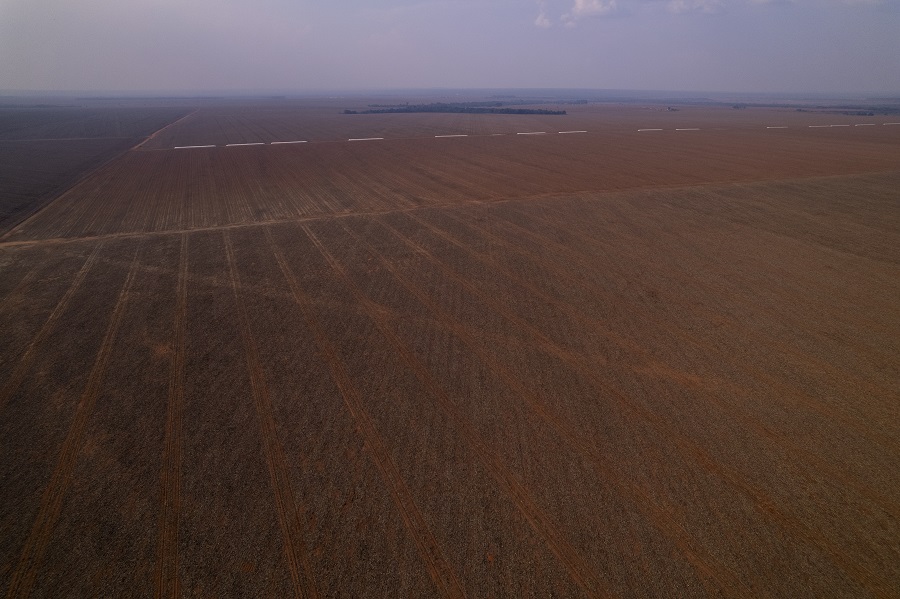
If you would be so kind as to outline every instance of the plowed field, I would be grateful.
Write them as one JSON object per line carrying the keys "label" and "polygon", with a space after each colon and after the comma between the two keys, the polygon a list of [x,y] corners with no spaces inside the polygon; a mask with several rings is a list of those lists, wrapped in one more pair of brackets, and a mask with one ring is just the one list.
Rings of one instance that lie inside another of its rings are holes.
{"label": "plowed field", "polygon": [[105,162],[120,155],[172,120],[187,114],[188,110],[166,107],[133,106],[118,107],[22,105],[8,106],[0,101],[0,231],[5,231],[38,210],[84,175]]}
{"label": "plowed field", "polygon": [[[433,139],[462,115],[362,115],[386,140],[172,150],[173,142],[203,145],[201,124],[217,117],[232,140],[243,112],[199,111],[89,176],[0,239],[0,591],[12,596],[569,597],[893,597],[900,582],[900,127],[809,128],[809,120],[835,118],[775,111],[696,112],[697,131],[636,132],[634,109],[596,109],[576,115],[586,135],[489,136],[493,130],[519,126],[501,115],[476,115],[481,138]],[[252,120],[276,137],[303,122],[283,115]],[[325,118],[321,136],[336,139],[349,132]],[[791,129],[766,130],[778,118]]]}

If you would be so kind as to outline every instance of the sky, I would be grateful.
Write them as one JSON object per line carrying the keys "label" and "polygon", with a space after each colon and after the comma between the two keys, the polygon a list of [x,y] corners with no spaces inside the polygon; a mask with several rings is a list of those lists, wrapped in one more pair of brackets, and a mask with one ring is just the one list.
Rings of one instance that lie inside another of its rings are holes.
{"label": "sky", "polygon": [[129,92],[266,91],[273,90],[303,92],[413,88],[566,88],[777,93],[900,94],[900,0],[229,0],[0,0],[0,90]]}

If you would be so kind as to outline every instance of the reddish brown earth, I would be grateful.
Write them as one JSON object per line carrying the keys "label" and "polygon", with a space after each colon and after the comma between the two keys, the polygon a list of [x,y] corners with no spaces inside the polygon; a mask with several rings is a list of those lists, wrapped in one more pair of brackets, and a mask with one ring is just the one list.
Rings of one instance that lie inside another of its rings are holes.
{"label": "reddish brown earth", "polygon": [[[573,119],[589,134],[433,139],[459,121],[483,132],[513,126],[503,115],[341,115],[385,130],[385,141],[171,150],[165,147],[209,143],[198,135],[217,118],[224,138],[249,137],[238,125],[295,133],[305,120],[251,111],[200,110],[87,178],[0,239],[0,590],[10,596],[675,596],[892,597],[900,581],[900,191],[900,127],[807,128],[809,119],[850,119],[785,111],[647,110],[649,128],[674,117],[701,131],[637,132],[639,109],[590,107]],[[323,117],[322,136],[337,139],[348,132]],[[766,131],[779,118],[792,129]],[[395,117],[417,117],[393,128]]]}

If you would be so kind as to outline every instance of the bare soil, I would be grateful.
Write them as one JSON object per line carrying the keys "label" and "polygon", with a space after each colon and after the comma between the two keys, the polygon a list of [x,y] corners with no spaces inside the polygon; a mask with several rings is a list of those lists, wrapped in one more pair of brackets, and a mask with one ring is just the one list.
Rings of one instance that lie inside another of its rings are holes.
{"label": "bare soil", "polygon": [[183,108],[149,107],[29,106],[10,107],[0,104],[0,231],[5,232],[41,208],[86,174],[121,154],[170,121],[187,112]]}
{"label": "bare soil", "polygon": [[[505,115],[334,115],[380,119],[385,141],[173,150],[166,144],[200,142],[203,128],[218,119],[225,139],[252,139],[242,126],[297,134],[300,109],[274,116],[250,105],[246,110],[202,109],[89,176],[0,240],[0,591],[10,596],[233,596],[892,597],[900,586],[900,225],[900,127],[808,128],[806,120],[827,117],[781,111],[645,110],[653,119],[676,118],[700,124],[701,131],[637,133],[638,107],[574,111],[588,134],[433,139],[459,116],[482,131],[512,126]],[[306,115],[334,140],[348,131]],[[791,130],[765,130],[782,115]],[[389,121],[415,116],[399,133]]]}

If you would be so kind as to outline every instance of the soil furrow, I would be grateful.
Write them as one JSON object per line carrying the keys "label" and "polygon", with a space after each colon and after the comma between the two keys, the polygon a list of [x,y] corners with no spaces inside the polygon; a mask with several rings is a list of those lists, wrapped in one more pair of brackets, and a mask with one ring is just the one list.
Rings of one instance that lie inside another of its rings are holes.
{"label": "soil furrow", "polygon": [[[862,585],[878,596],[890,596],[882,594],[889,588],[875,574],[849,558],[842,548],[816,530],[805,525],[801,520],[778,508],[770,496],[763,490],[748,482],[732,469],[716,460],[699,444],[687,438],[673,426],[597,376],[596,369],[590,364],[546,338],[541,332],[511,313],[501,304],[471,285],[426,249],[405,237],[389,224],[377,219],[382,224],[408,245],[436,264],[442,265],[446,272],[472,293],[516,325],[517,330],[527,331],[545,347],[552,347],[554,353],[593,384],[602,393],[615,398],[624,407],[653,426],[665,437],[673,440],[681,451],[711,472],[715,473],[752,499],[760,513],[772,519],[787,532],[823,548],[836,563]],[[506,368],[495,362],[496,371],[512,385],[516,385],[523,394],[528,392]],[[881,499],[873,494],[873,502]],[[891,509],[889,505],[882,509]]]}
{"label": "soil furrow", "polygon": [[546,542],[560,561],[566,566],[573,579],[591,596],[602,597],[613,597],[583,559],[558,530],[558,526],[537,505],[528,492],[503,463],[501,458],[487,446],[480,434],[476,432],[469,419],[464,416],[422,363],[396,334],[379,306],[367,297],[359,287],[354,283],[340,264],[323,246],[319,246],[325,257],[368,314],[379,330],[399,353],[407,367],[411,369],[436,401],[442,412],[447,416],[500,486],[506,490],[522,514],[532,527]]}
{"label": "soil furrow", "polygon": [[[752,498],[760,512],[773,520],[786,531],[827,550],[829,556],[850,575],[855,576],[858,582],[877,594],[879,585],[870,585],[871,573],[849,558],[841,547],[784,510],[780,510],[766,491],[752,484],[730,467],[717,461],[700,444],[687,438],[679,430],[655,413],[636,402],[601,378],[592,364],[558,347],[538,330],[510,312],[502,303],[496,301],[468,282],[426,249],[405,237],[394,228],[378,219],[382,224],[396,235],[399,239],[434,263],[441,265],[445,272],[504,317],[514,323],[518,330],[526,331],[545,346],[553,347],[557,356],[594,385],[601,394],[614,397],[625,407],[637,416],[650,424],[666,437],[673,440],[682,452],[727,481],[737,490]],[[862,489],[861,493],[892,514],[892,505],[882,505],[880,496]]]}
{"label": "soil furrow", "polygon": [[[35,265],[25,275],[0,301],[0,314],[6,314],[8,306],[12,304],[16,299],[22,296],[23,292],[27,290],[37,276],[42,267]],[[0,402],[1,407],[3,402]]]}
{"label": "soil furrow", "polygon": [[[769,373],[746,361],[725,352],[723,358],[736,368],[751,372],[755,379],[762,380],[779,390],[787,398],[793,398],[806,408],[826,418],[839,421],[862,437],[891,451],[898,447],[898,440],[887,437],[855,420],[849,415],[795,391],[787,393],[784,385]],[[556,254],[565,255],[572,264],[577,264],[583,269],[590,269],[591,265],[584,255],[544,234],[532,231],[505,219],[502,223],[514,231],[515,235],[524,235],[547,247],[553,248]],[[814,454],[797,445],[784,435],[778,435],[779,442],[788,446],[791,452],[795,451],[840,480],[851,481],[844,472],[834,468]],[[653,318],[657,326],[685,342],[702,349],[705,345],[697,336],[663,319],[647,315],[648,319]],[[889,501],[855,481],[850,484],[873,499],[895,515],[900,513],[896,507],[890,507]],[[569,304],[553,300],[559,308],[582,322],[589,324],[594,320]],[[553,230],[556,226],[546,219],[534,214],[526,214],[511,206],[514,211],[543,225],[548,230]],[[583,280],[573,276],[567,278],[574,284],[591,293],[597,293],[596,288],[591,288]],[[762,431],[763,424],[746,415],[741,415],[751,429]],[[573,229],[568,229],[566,233],[580,239],[584,243],[590,242],[584,235]],[[753,335],[763,345],[769,345],[745,327],[740,330],[743,336]],[[768,429],[762,436],[773,437],[776,433]],[[563,271],[557,268],[554,272],[564,277]],[[646,350],[635,345],[641,353],[646,355]],[[695,281],[695,285],[702,286],[703,282]],[[600,328],[605,328],[599,323],[593,324]]]}
{"label": "soil furrow", "polygon": [[54,309],[22,355],[16,367],[3,387],[0,391],[0,412],[24,380],[33,361],[38,351],[54,328],[57,321],[67,308],[72,297],[78,290],[86,276],[97,260],[104,243],[100,241],[73,279],[72,283],[64,295],[57,304]]}
{"label": "soil furrow", "polygon": [[[592,459],[600,475],[652,519],[658,529],[666,533],[679,547],[695,568],[709,580],[717,581],[719,589],[730,589],[739,586],[731,573],[719,566],[714,566],[712,558],[704,555],[704,551],[698,547],[686,532],[675,524],[671,514],[667,514],[646,494],[625,482],[596,449],[578,439],[578,433],[568,429],[561,437],[587,457]],[[381,262],[409,292],[435,313],[444,325],[458,337],[487,365],[496,373],[543,419],[559,432],[564,423],[545,410],[541,401],[519,382],[518,378],[492,357],[483,347],[483,343],[471,334],[471,329],[437,304],[426,294],[420,290],[388,261],[381,257]],[[565,550],[554,547],[554,551],[574,574],[574,578],[578,579],[578,572],[591,571],[582,565],[583,561],[572,548],[561,545]],[[368,245],[366,241],[360,238],[348,229],[344,229],[361,244]],[[554,347],[545,338],[544,347]],[[552,547],[555,539],[551,536],[548,540]],[[535,529],[540,533],[544,531],[542,527]],[[375,249],[369,246],[371,252],[376,253]],[[413,248],[422,249],[412,243]]]}
{"label": "soil furrow", "polygon": [[184,361],[186,328],[187,324],[188,234],[184,233],[181,240],[176,294],[175,325],[171,344],[173,353],[167,406],[163,462],[164,466],[161,475],[161,512],[156,571],[156,582],[155,597],[180,597],[180,583],[178,573],[178,523],[180,507],[182,432],[184,393]]}
{"label": "soil furrow", "polygon": [[[22,550],[18,564],[12,575],[7,597],[26,597],[30,595],[53,531],[54,526],[59,516],[66,493],[72,481],[72,476],[82,445],[86,426],[94,405],[101,390],[112,348],[127,305],[131,288],[137,273],[141,249],[139,245],[135,252],[130,270],[120,292],[86,386],[79,400],[72,424],[64,442],[53,474],[42,496],[39,510],[29,535]],[[87,272],[87,268],[83,267],[81,272]],[[91,258],[97,255],[96,249]]]}
{"label": "soil furrow", "polygon": [[[300,286],[283,255],[269,235],[269,241],[279,265],[290,287],[296,303],[303,313],[321,351],[328,364],[335,382],[339,389],[347,407],[357,424],[359,431],[372,454],[373,460],[390,492],[412,538],[416,544],[433,580],[444,596],[462,598],[465,594],[454,571],[444,556],[437,541],[392,459],[371,418],[363,407],[363,403],[336,350],[320,326],[312,310],[312,302]],[[330,254],[306,226],[299,226],[327,260]]]}
{"label": "soil furrow", "polygon": [[226,231],[223,235],[233,293],[240,317],[240,328],[264,450],[283,538],[284,549],[296,596],[307,599],[318,596],[304,541],[304,528],[299,512],[303,510],[298,504],[290,483],[287,461],[282,445],[279,439],[268,388],[259,358],[239,280],[231,239]]}
{"label": "soil furrow", "polygon": [[[807,352],[801,354],[796,348],[770,336],[762,336],[755,328],[739,322],[728,323],[740,336],[752,338],[762,345],[771,343],[781,352],[792,355],[808,364],[808,368],[830,374],[829,378],[833,386],[848,383],[853,387],[863,389],[872,394],[884,393],[884,389],[879,387],[852,369],[836,368],[834,364],[811,355]],[[526,214],[520,204],[510,203],[509,209],[524,218],[529,218],[545,224],[549,231],[558,226],[533,211]],[[582,231],[583,224],[566,229],[566,234],[575,238],[584,247],[590,247],[592,240],[588,231]],[[683,265],[675,263],[673,269],[690,278],[694,287],[706,289],[713,291],[713,286],[697,277],[691,277],[691,273],[686,271]],[[777,288],[777,284],[766,282],[766,291],[770,292]],[[790,281],[796,278],[787,273],[782,273],[783,281]],[[635,228],[632,232],[635,238],[639,238],[643,231]],[[547,209],[558,216],[558,209],[552,205]],[[782,296],[778,300],[782,306],[790,300]],[[801,295],[808,293],[808,286],[801,286]],[[624,222],[628,222],[624,215],[617,214]],[[666,232],[660,230],[660,237],[665,238]],[[797,242],[796,238],[782,238]],[[613,206],[611,211],[620,212]],[[672,244],[673,251],[678,244]],[[711,198],[710,204],[717,201]],[[735,298],[739,300],[748,298]],[[826,318],[826,322],[832,319]]]}
{"label": "soil furrow", "polygon": [[[784,454],[802,456],[806,462],[853,489],[893,517],[900,517],[900,508],[881,493],[871,488],[797,443],[785,435],[779,433],[758,419],[721,401],[714,393],[700,392],[704,398],[740,420],[743,425],[760,437],[779,446]],[[563,312],[571,314],[583,324],[603,333],[606,327],[567,303],[558,300],[537,287],[530,282],[507,271],[488,256],[474,250],[412,213],[407,212],[407,216],[484,264],[490,265],[494,270],[503,272],[506,277],[527,289],[532,294]],[[582,357],[558,346],[540,331],[516,316],[510,316],[521,330],[530,330],[546,349],[585,372],[596,378],[591,364],[585,362]],[[466,278],[452,270],[447,271],[472,293],[509,316],[509,310],[501,303],[468,282]],[[661,320],[657,325],[687,342],[699,345],[695,337]],[[569,277],[568,283],[584,287],[586,291],[596,293],[596,288],[589,287],[581,278]],[[645,358],[649,358],[646,351],[635,343],[629,343],[628,347],[637,349]],[[809,475],[803,469],[799,469],[797,476],[809,479]],[[554,241],[544,238],[545,245],[551,245]],[[428,253],[432,260],[442,263],[432,254]],[[554,269],[557,274],[561,269]]]}

